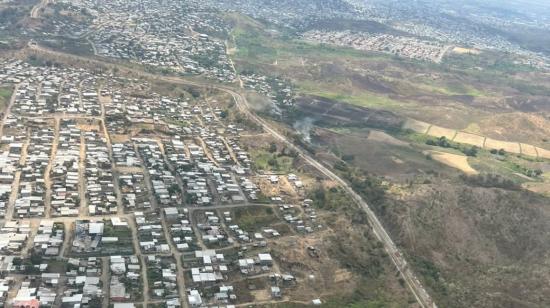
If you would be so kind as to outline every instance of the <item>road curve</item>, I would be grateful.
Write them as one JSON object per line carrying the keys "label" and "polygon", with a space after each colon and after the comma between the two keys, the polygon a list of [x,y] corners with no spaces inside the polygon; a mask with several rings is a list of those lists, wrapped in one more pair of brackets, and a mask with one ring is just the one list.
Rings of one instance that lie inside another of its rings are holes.
{"label": "road curve", "polygon": [[212,83],[205,83],[189,80],[179,77],[171,77],[152,74],[139,70],[125,67],[125,66],[109,62],[65,53],[45,48],[36,44],[29,44],[29,48],[36,51],[60,57],[100,64],[104,66],[112,66],[117,67],[122,71],[132,72],[140,76],[182,85],[188,85],[205,88],[214,88],[229,94],[233,97],[238,109],[260,125],[267,132],[294,150],[306,161],[326,176],[331,179],[340,184],[361,207],[366,213],[375,235],[383,244],[386,251],[410,290],[412,292],[420,306],[426,308],[437,308],[436,304],[416,276],[411,270],[407,262],[375,214],[363,198],[353,190],[348,183],[295,144],[269,125],[269,123],[255,113],[250,109],[246,98],[231,87]]}
{"label": "road curve", "polygon": [[30,13],[30,17],[33,18],[38,18],[40,13],[42,9],[46,8],[49,3],[52,1],[50,0],[40,0],[40,2],[35,5],[32,9]]}

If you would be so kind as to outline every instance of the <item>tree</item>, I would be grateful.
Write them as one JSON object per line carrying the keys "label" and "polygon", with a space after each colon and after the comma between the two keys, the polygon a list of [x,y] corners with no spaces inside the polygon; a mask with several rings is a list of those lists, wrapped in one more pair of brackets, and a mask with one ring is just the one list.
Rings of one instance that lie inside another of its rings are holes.
{"label": "tree", "polygon": [[168,191],[170,195],[173,195],[177,193],[181,193],[181,191],[180,187],[176,184],[173,184],[167,188]]}
{"label": "tree", "polygon": [[276,158],[273,157],[268,160],[268,164],[272,167],[276,169],[277,167],[278,169],[278,162]]}
{"label": "tree", "polygon": [[30,261],[32,264],[33,265],[40,265],[42,262],[42,256],[41,254],[37,252],[33,249],[30,256]]}
{"label": "tree", "polygon": [[275,142],[271,142],[269,148],[269,152],[272,153],[273,153],[277,152],[277,146]]}
{"label": "tree", "polygon": [[478,150],[477,146],[472,146],[471,148],[467,149],[466,149],[462,152],[468,156],[472,156],[473,157],[477,156]]}

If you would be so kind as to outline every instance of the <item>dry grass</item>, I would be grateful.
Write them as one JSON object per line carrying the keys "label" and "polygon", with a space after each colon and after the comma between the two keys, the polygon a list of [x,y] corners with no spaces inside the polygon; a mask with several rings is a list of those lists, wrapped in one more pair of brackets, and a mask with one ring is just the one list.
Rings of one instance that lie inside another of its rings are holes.
{"label": "dry grass", "polygon": [[521,154],[519,143],[496,140],[491,138],[487,138],[485,143],[485,147],[489,149],[503,149],[508,152],[511,153]]}
{"label": "dry grass", "polygon": [[453,53],[462,54],[472,54],[476,55],[482,53],[478,50],[469,48],[459,47],[454,47],[452,50]]}
{"label": "dry grass", "polygon": [[428,123],[412,119],[407,119],[407,120],[404,124],[403,129],[409,129],[416,132],[424,134],[427,133],[428,129],[430,128],[430,124]]}
{"label": "dry grass", "polygon": [[550,151],[545,149],[543,149],[539,147],[536,148],[539,157],[547,159],[550,159]]}
{"label": "dry grass", "polygon": [[473,145],[480,147],[480,148],[484,146],[485,137],[473,134],[462,132],[457,132],[455,139],[453,141],[457,142],[462,143]]}
{"label": "dry grass", "polygon": [[457,132],[456,130],[446,128],[434,125],[432,125],[428,131],[427,134],[435,137],[439,137],[443,136],[450,140],[453,140]]}
{"label": "dry grass", "polygon": [[537,152],[534,146],[532,145],[522,143],[520,144],[521,148],[521,153],[525,155],[536,157],[538,156]]}
{"label": "dry grass", "polygon": [[434,160],[461,171],[469,175],[475,175],[479,172],[472,168],[468,162],[467,156],[460,155],[442,152],[436,151],[428,151],[428,152]]}

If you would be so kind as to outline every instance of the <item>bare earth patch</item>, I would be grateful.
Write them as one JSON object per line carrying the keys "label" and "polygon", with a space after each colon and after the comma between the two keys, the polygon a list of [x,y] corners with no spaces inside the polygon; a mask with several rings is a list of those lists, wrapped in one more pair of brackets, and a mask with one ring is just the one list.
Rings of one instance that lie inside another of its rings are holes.
{"label": "bare earth patch", "polygon": [[521,186],[526,189],[539,194],[550,196],[550,183],[532,182],[527,182],[529,183],[525,183]]}

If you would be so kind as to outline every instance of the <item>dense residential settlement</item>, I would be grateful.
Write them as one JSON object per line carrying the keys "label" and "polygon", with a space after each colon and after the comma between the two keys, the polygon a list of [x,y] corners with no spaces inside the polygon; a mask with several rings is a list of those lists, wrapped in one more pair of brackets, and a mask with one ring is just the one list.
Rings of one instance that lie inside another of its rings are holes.
{"label": "dense residential settlement", "polygon": [[[286,293],[313,278],[299,278],[294,271],[282,268],[270,248],[273,242],[285,237],[311,234],[324,228],[316,222],[316,213],[303,192],[303,184],[298,175],[290,173],[257,173],[250,154],[241,144],[242,125],[230,121],[214,99],[195,100],[189,97],[167,97],[156,94],[146,98],[134,94],[137,87],[148,88],[147,82],[71,68],[34,66],[16,59],[0,62],[0,84],[13,87],[13,94],[1,123],[0,184],[1,196],[0,247],[0,301],[13,307],[61,306],[66,307],[132,307],[145,304],[173,307],[231,306],[261,301],[285,300]],[[311,298],[311,304],[322,303],[318,298]],[[267,190],[280,192],[269,195]],[[255,222],[255,214],[262,218]]]}

